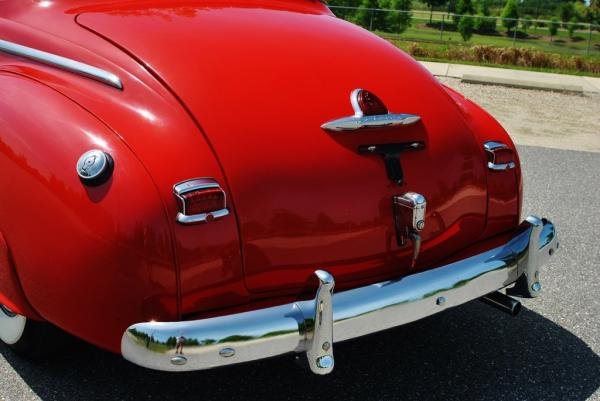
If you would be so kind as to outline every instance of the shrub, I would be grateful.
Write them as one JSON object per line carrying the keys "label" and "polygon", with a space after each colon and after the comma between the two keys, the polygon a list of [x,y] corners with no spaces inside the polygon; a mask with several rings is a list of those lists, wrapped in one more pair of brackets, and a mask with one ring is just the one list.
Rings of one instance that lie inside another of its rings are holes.
{"label": "shrub", "polygon": [[508,0],[502,12],[503,24],[507,29],[507,32],[510,32],[511,29],[516,29],[518,25],[518,20],[519,16],[517,3],[516,0]]}
{"label": "shrub", "polygon": [[569,33],[569,38],[573,38],[574,31],[581,28],[578,26],[578,21],[576,17],[573,17],[569,22],[567,25],[568,35]]}
{"label": "shrub", "polygon": [[549,25],[549,30],[551,41],[553,40],[552,38],[558,33],[559,23],[559,22],[556,18],[552,18]]}
{"label": "shrub", "polygon": [[421,57],[434,59],[459,60],[481,63],[498,64],[519,66],[531,68],[542,68],[566,70],[574,70],[596,74],[600,74],[600,59],[588,59],[577,56],[567,57],[555,54],[547,53],[532,49],[526,48],[502,48],[485,45],[478,45],[470,47],[462,46],[438,47],[424,47],[417,43],[411,43],[407,49],[408,53],[415,57]]}
{"label": "shrub", "polygon": [[530,16],[526,16],[522,21],[522,27],[525,33],[527,33],[528,29],[533,25],[532,19]]}
{"label": "shrub", "polygon": [[472,37],[474,29],[474,18],[470,16],[463,16],[460,20],[458,24],[457,28],[462,37],[465,42],[469,40]]}
{"label": "shrub", "polygon": [[397,10],[399,12],[387,12],[385,18],[385,30],[397,33],[403,33],[411,24],[412,14],[409,12],[411,8],[411,0],[379,0],[379,7]]}
{"label": "shrub", "polygon": [[478,15],[474,21],[474,28],[478,33],[487,34],[491,34],[496,32],[497,21],[496,18],[490,17],[486,17],[482,15]]}

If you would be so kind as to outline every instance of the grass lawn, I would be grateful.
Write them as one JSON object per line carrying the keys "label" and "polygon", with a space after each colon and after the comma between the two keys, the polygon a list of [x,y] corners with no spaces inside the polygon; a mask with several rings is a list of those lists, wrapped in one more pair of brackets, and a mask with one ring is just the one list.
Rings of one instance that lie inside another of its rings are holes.
{"label": "grass lawn", "polygon": [[[567,29],[561,28],[552,39],[547,27],[529,27],[526,34],[520,21],[516,39],[501,24],[500,18],[496,19],[496,32],[492,34],[473,34],[469,41],[465,42],[459,33],[455,31],[454,23],[451,15],[441,12],[434,12],[430,23],[430,13],[426,11],[413,10],[410,27],[400,34],[391,32],[375,31],[375,33],[405,50],[413,49],[409,53],[422,60],[459,62],[459,63],[550,72],[594,76],[600,76],[600,32],[593,30],[590,35],[589,29],[575,31],[573,38],[569,38]],[[354,10],[341,7],[330,7],[338,17],[351,16]],[[372,10],[370,22],[383,20],[376,13],[388,13],[388,11]],[[481,45],[489,47],[481,48],[473,48]],[[516,49],[505,52],[501,49]]]}
{"label": "grass lawn", "polygon": [[[589,42],[590,34],[588,29],[575,31],[573,39],[569,38],[567,30],[560,28],[556,36],[551,39],[547,27],[530,27],[525,34],[520,23],[516,40],[513,44],[513,33],[508,34],[502,25],[501,20],[497,18],[497,33],[488,35],[474,34],[468,42],[464,42],[459,33],[454,30],[452,17],[446,13],[435,11],[432,16],[432,20],[436,27],[427,26],[430,20],[430,13],[426,11],[412,10],[411,26],[400,35],[388,32],[376,32],[382,36],[402,40],[418,42],[440,43],[468,45],[489,45],[499,47],[526,47],[546,52],[567,55],[587,56],[589,43],[589,56],[600,56],[600,32],[593,30],[591,36],[591,42]],[[332,7],[332,11],[341,18],[355,10]],[[444,20],[445,31],[440,35],[440,26]],[[381,13],[386,11],[374,11],[374,13]]]}
{"label": "grass lawn", "polygon": [[[426,21],[413,19],[413,25],[400,35],[390,33],[378,32],[381,36],[392,37],[396,36],[400,39],[408,41],[438,43],[450,43],[460,45],[488,45],[500,47],[513,47],[513,37],[507,34],[503,28],[498,27],[499,31],[498,35],[488,35],[474,34],[468,42],[464,42],[459,33],[445,30],[441,36],[439,30],[426,26]],[[546,52],[573,55],[585,56],[588,48],[588,32],[577,31],[574,36],[574,41],[569,38],[566,30],[560,30],[551,42],[546,28],[532,28],[528,30],[529,38],[525,39],[517,37],[515,47],[527,47]],[[590,56],[596,55],[600,57],[600,33],[593,32],[590,50]]]}

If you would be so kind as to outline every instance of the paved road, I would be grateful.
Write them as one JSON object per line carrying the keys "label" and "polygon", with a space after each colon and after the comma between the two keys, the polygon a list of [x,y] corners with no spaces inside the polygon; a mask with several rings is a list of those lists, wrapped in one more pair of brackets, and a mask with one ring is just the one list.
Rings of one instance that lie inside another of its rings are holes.
{"label": "paved road", "polygon": [[543,212],[559,226],[562,241],[560,251],[544,274],[544,297],[526,301],[519,317],[511,318],[479,302],[474,302],[416,323],[373,336],[338,345],[336,349],[336,370],[329,377],[316,377],[297,367],[292,357],[281,357],[269,361],[212,371],[178,375],[148,371],[131,365],[118,357],[82,344],[75,346],[57,360],[42,364],[32,364],[19,359],[0,345],[0,399],[9,400],[35,399],[52,400],[250,400],[311,400],[316,399],[353,400],[559,400],[600,400],[600,251],[598,228],[600,224],[600,154],[521,146],[525,180],[525,212]]}

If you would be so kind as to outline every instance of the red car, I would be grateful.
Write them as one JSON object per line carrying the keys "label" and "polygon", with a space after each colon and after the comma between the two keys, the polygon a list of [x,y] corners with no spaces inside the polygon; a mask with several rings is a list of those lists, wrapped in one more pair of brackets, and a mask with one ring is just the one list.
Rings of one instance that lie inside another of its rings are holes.
{"label": "red car", "polygon": [[334,367],[333,344],[414,321],[478,298],[516,315],[521,304],[498,289],[520,297],[536,297],[540,291],[539,269],[558,246],[554,225],[547,220],[529,216],[521,221],[522,185],[520,165],[515,146],[503,128],[477,105],[439,82],[417,62],[381,38],[333,16],[324,3],[314,0],[136,0],[1,0],[0,5],[0,265],[0,339],[30,357],[49,350],[48,333],[55,327],[151,369],[181,371],[211,368],[295,352],[305,352],[312,372],[326,374]]}

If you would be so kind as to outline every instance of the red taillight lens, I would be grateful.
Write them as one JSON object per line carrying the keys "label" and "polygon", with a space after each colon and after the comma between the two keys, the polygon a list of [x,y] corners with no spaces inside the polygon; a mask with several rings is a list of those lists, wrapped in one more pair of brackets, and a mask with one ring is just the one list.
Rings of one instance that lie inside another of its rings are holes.
{"label": "red taillight lens", "polygon": [[366,90],[360,90],[357,95],[357,102],[362,112],[365,116],[378,115],[388,114],[388,109],[384,104],[377,96],[370,92]]}
{"label": "red taillight lens", "polygon": [[225,209],[225,193],[219,188],[210,188],[204,189],[196,190],[182,194],[181,199],[183,200],[185,215],[194,215],[213,212]]}
{"label": "red taillight lens", "polygon": [[515,159],[513,150],[509,148],[499,148],[491,151],[487,151],[488,162],[496,164],[507,164],[514,161]]}

